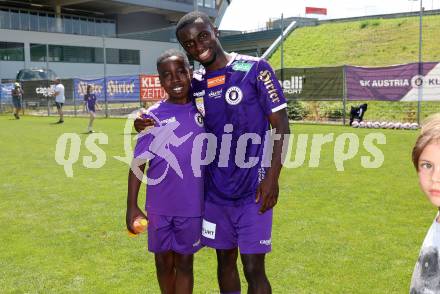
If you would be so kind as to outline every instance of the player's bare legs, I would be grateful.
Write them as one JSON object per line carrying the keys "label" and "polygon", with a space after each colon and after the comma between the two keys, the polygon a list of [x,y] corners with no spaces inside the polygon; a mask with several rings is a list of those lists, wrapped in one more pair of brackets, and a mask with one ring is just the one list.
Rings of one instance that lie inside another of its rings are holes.
{"label": "player's bare legs", "polygon": [[248,283],[248,294],[264,294],[271,293],[271,287],[266,275],[265,270],[265,254],[241,254],[241,258],[243,265],[244,272],[246,279]]}
{"label": "player's bare legs", "polygon": [[176,275],[174,265],[174,253],[171,251],[161,253],[155,253],[155,260],[157,277],[161,291],[161,293],[168,294],[175,294],[175,288]]}
{"label": "player's bare legs", "polygon": [[174,253],[174,262],[176,274],[175,286],[176,284],[175,293],[178,294],[183,294],[192,293],[194,284],[193,269],[193,254],[184,255],[178,253]]}
{"label": "player's bare legs", "polygon": [[93,122],[95,118],[95,113],[91,111],[90,112],[90,116],[88,128],[89,133],[90,132],[94,129],[92,128],[93,126]]}
{"label": "player's bare legs", "polygon": [[223,250],[216,249],[217,257],[217,261],[218,265],[217,272],[218,281],[221,293],[239,292],[241,287],[237,266],[238,248],[233,248],[235,249]]}

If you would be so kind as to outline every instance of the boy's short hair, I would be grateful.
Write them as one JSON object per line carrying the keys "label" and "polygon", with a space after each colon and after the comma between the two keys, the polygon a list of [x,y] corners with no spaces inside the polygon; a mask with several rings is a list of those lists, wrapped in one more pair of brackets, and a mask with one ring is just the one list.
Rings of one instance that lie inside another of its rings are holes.
{"label": "boy's short hair", "polygon": [[211,20],[207,14],[199,11],[193,11],[184,15],[177,23],[175,33],[176,31],[176,38],[178,33],[178,32],[186,26],[193,23],[196,19],[201,18],[205,23],[209,23],[213,28],[214,26],[214,25]]}
{"label": "boy's short hair", "polygon": [[188,58],[186,54],[178,50],[174,49],[169,49],[164,52],[158,57],[156,63],[157,69],[159,72],[159,65],[165,60],[173,56],[181,57],[183,60],[188,69],[190,68],[190,64]]}
{"label": "boy's short hair", "polygon": [[421,132],[413,148],[412,153],[412,161],[417,171],[418,169],[418,163],[420,156],[427,145],[435,141],[440,142],[440,113],[438,113],[428,117],[422,124]]}

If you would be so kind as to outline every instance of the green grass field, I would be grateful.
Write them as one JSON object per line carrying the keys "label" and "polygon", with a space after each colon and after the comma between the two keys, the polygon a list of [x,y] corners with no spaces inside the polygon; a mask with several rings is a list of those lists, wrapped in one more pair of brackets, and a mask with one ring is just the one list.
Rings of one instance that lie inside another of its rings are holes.
{"label": "green grass field", "polygon": [[[375,19],[359,21],[327,23],[322,24],[318,26],[304,27],[294,30],[286,39],[284,46],[284,67],[305,67],[351,65],[368,66],[386,66],[414,62],[418,62],[419,22],[419,17],[406,17],[408,18],[384,19]],[[440,37],[438,30],[440,19],[440,15],[433,15],[423,17],[423,61],[440,61]],[[280,47],[269,59],[270,64],[275,68],[280,68]]]}
{"label": "green grass field", "polygon": [[[12,116],[0,116],[0,160],[0,225],[0,293],[158,293],[153,254],[147,252],[147,239],[145,235],[137,238],[128,238],[125,228],[125,209],[128,166],[112,157],[123,156],[124,131],[124,119],[97,119],[95,129],[108,135],[108,145],[101,145],[107,155],[107,161],[101,169],[85,169],[82,164],[82,156],[92,155],[84,146],[87,119],[67,117],[64,125],[54,125],[56,117],[24,117],[20,120],[12,120]],[[308,167],[311,137],[305,164],[299,168],[283,170],[280,182],[280,198],[274,214],[273,237],[273,252],[267,256],[267,271],[274,293],[404,293],[408,291],[411,276],[423,238],[436,212],[418,189],[416,175],[410,160],[411,149],[417,135],[415,131],[355,129],[340,126],[306,125],[294,124],[291,130],[296,134],[323,134],[334,133],[336,137],[342,133],[351,132],[359,136],[360,144],[359,154],[345,163],[345,171],[337,172],[333,161],[334,143],[323,145],[319,168]],[[204,248],[195,257],[195,293],[217,293],[215,251]],[[65,132],[79,133],[82,141],[80,157],[73,167],[74,178],[67,178],[62,167],[55,162],[55,148],[58,137]],[[369,169],[361,167],[361,156],[369,155],[362,143],[369,132],[382,132],[386,137],[386,145],[377,145],[386,158],[381,168]],[[246,289],[245,277],[241,274],[243,294]],[[142,208],[145,196],[139,196]]]}

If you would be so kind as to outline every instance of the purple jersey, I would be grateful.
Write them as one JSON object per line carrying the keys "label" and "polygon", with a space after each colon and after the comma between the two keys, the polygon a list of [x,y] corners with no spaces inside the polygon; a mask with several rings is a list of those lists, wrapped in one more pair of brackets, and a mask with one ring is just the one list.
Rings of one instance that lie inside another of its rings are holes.
{"label": "purple jersey", "polygon": [[97,99],[95,94],[85,94],[84,96],[84,100],[87,104],[87,109],[90,111],[95,111],[95,107],[96,101]]}
{"label": "purple jersey", "polygon": [[[205,177],[205,194],[206,200],[222,205],[237,205],[253,202],[258,185],[264,177],[266,169],[262,165],[265,135],[269,128],[268,115],[283,109],[287,106],[281,87],[270,65],[263,59],[234,54],[232,59],[226,67],[213,72],[205,72],[202,68],[201,72],[196,72],[192,81],[192,96],[197,107],[203,116],[207,132],[213,133],[217,138],[217,153],[214,161],[207,167]],[[232,137],[230,149],[230,153],[220,151],[222,147],[222,137],[227,133]],[[244,137],[238,140],[245,133],[253,137],[257,134],[261,141]],[[242,158],[244,153],[244,160],[237,159],[236,157]],[[237,145],[245,147],[237,149]]]}
{"label": "purple jersey", "polygon": [[149,159],[147,174],[147,191],[146,212],[166,216],[195,217],[201,216],[203,197],[203,177],[196,177],[192,171],[191,162],[191,154],[194,138],[199,134],[205,132],[202,118],[193,103],[177,104],[161,101],[150,107],[147,115],[155,120],[155,126],[144,133],[140,133],[134,152],[134,157]]}

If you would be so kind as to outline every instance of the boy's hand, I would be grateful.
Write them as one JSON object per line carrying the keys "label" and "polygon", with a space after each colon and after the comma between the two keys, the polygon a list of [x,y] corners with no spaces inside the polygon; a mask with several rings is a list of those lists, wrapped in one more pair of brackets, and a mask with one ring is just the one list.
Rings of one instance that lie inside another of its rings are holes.
{"label": "boy's hand", "polygon": [[135,130],[139,133],[145,129],[145,128],[154,126],[154,119],[150,118],[147,118],[137,117],[134,122],[134,126]]}
{"label": "boy's hand", "polygon": [[126,224],[128,231],[129,231],[133,234],[136,234],[134,228],[133,229],[133,224],[136,218],[138,217],[142,217],[146,219],[147,219],[146,215],[141,211],[137,205],[133,207],[128,207],[126,213]]}

